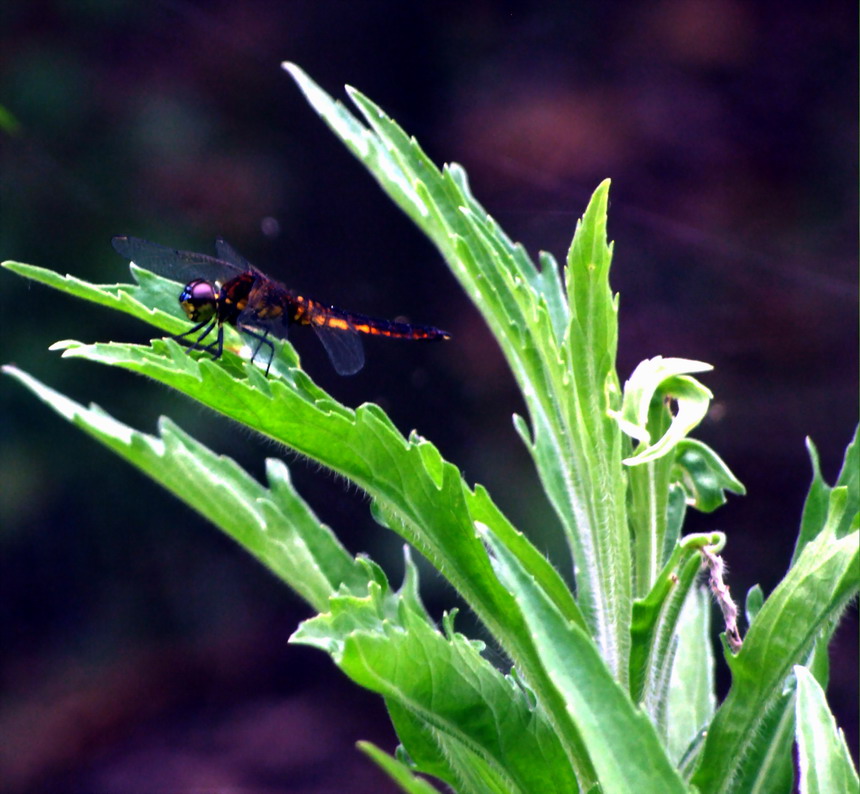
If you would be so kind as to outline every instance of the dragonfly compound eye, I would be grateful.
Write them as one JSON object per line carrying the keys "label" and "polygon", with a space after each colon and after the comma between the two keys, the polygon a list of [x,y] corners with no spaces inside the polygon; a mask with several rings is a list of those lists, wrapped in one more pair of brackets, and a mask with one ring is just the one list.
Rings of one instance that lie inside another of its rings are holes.
{"label": "dragonfly compound eye", "polygon": [[219,295],[218,291],[213,283],[202,279],[195,279],[187,284],[180,295],[179,300],[181,306],[190,320],[195,321],[206,320],[212,317],[215,313]]}

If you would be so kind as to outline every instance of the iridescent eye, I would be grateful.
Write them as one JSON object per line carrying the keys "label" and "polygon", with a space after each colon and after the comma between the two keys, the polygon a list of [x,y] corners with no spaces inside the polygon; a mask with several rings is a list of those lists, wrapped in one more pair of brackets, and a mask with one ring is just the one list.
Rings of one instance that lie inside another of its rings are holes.
{"label": "iridescent eye", "polygon": [[214,283],[201,279],[195,279],[187,284],[180,295],[179,301],[188,318],[195,321],[208,318],[214,315],[218,298],[218,291]]}
{"label": "iridescent eye", "polygon": [[214,301],[216,298],[216,292],[215,287],[212,283],[202,279],[195,279],[187,284],[181,293],[180,300],[181,303],[189,302],[198,305],[205,303]]}

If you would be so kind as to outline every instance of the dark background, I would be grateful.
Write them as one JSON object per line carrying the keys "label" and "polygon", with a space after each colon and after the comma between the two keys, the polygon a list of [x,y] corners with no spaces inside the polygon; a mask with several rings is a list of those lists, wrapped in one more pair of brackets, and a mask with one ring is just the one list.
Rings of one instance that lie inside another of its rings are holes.
{"label": "dark background", "polygon": [[[787,568],[810,475],[804,436],[818,444],[826,480],[833,482],[857,417],[857,156],[856,9],[847,4],[665,0],[653,3],[182,2],[5,2],[0,13],[0,103],[17,121],[0,133],[0,259],[16,259],[103,282],[128,281],[127,265],[108,246],[112,234],[130,234],[207,253],[219,234],[275,277],[344,308],[384,317],[403,316],[451,330],[453,342],[427,346],[370,340],[367,367],[353,379],[335,376],[314,339],[293,335],[307,370],[344,403],[378,401],[404,432],[417,427],[474,481],[485,482],[516,524],[568,571],[556,526],[509,419],[523,408],[505,364],[485,328],[438,256],[310,110],[278,62],[290,58],[339,97],[345,82],[359,87],[418,139],[436,162],[457,160],[467,168],[477,197],[534,256],[542,248],[563,257],[577,218],[600,179],[612,177],[609,231],[616,244],[612,283],[621,294],[620,375],[625,378],[640,359],[658,354],[703,359],[717,368],[702,379],[716,394],[712,413],[696,434],[721,454],[750,491],[711,516],[691,516],[687,531],[725,530],[730,587],[738,600],[757,582],[769,593]],[[375,697],[350,685],[323,654],[285,642],[308,609],[256,563],[185,507],[50,412],[10,380],[3,378],[0,460],[0,623],[2,627],[0,780],[9,792],[386,791],[392,788],[352,744],[361,737],[395,747],[385,712]],[[145,341],[151,332],[140,323],[2,273],[0,279],[1,361],[13,362],[81,402],[95,401],[122,420],[151,433],[161,413],[261,477],[265,456],[286,455],[299,489],[353,551],[367,550],[398,580],[402,569],[399,540],[371,520],[365,500],[345,483],[141,378],[48,353],[55,339]],[[857,752],[857,611],[852,606],[834,638],[830,700]],[[423,589],[435,614],[457,602],[449,587],[427,572]]]}

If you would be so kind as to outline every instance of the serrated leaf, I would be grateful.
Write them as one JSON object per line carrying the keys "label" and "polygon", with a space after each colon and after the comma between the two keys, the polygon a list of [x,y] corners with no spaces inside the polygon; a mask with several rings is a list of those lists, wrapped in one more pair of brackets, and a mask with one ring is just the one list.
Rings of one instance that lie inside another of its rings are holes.
{"label": "serrated leaf", "polygon": [[[356,682],[394,702],[422,724],[432,739],[464,754],[461,760],[479,758],[487,767],[486,774],[506,782],[508,792],[565,792],[577,790],[577,781],[559,738],[540,708],[533,708],[526,694],[483,659],[475,645],[457,633],[447,639],[408,609],[400,609],[398,622],[383,617],[379,602],[381,591],[375,584],[365,599],[335,595],[330,602],[329,612],[304,622],[290,640],[327,650],[337,665]],[[400,735],[410,756],[418,763],[418,771],[439,772],[438,768],[423,770],[420,765],[424,752],[410,748],[407,737]],[[448,754],[444,756],[457,776],[471,774]]]}
{"label": "serrated leaf", "polygon": [[[468,489],[454,466],[442,460],[432,447],[406,441],[377,407],[366,405],[354,412],[338,404],[318,388],[301,371],[276,360],[271,380],[227,354],[217,361],[186,356],[184,350],[170,340],[156,341],[151,347],[65,343],[64,354],[124,367],[158,380],[334,469],[366,490],[383,520],[434,562],[444,572],[497,637],[508,654],[527,669],[530,644],[521,627],[510,624],[506,617],[510,598],[494,580],[483,548],[474,535],[474,519],[490,522],[569,618],[581,622],[582,616],[560,576],[521,534],[515,532],[483,492]],[[354,149],[360,154],[370,152],[387,185],[394,181],[403,192],[407,183],[419,190],[420,175],[426,177],[445,223],[461,229],[468,237],[507,255],[521,274],[531,266],[522,249],[486,231],[489,220],[483,219],[484,231],[467,225],[460,207],[477,208],[477,203],[463,196],[451,173],[440,175],[416,146],[386,120],[391,137],[384,146],[380,138],[359,131],[344,115],[344,108],[329,104],[334,126],[358,135]],[[531,299],[529,292],[517,289],[509,274],[485,267],[492,280],[514,309]],[[392,176],[399,160],[408,159],[421,173],[405,181]],[[404,193],[404,202],[412,202],[414,197]],[[430,214],[418,213],[429,223]]]}
{"label": "serrated leaf", "polygon": [[[824,480],[821,473],[817,449],[811,439],[807,439],[806,443],[813,471],[813,477],[804,506],[800,529],[792,561],[792,565],[806,543],[812,539],[823,529],[828,513],[832,489]],[[846,503],[845,512],[840,525],[835,531],[838,538],[849,532],[853,520],[860,510],[860,424],[855,429],[854,437],[846,449],[841,470],[836,485],[846,488]]]}
{"label": "serrated leaf", "polygon": [[511,598],[494,578],[483,545],[475,538],[474,521],[491,525],[569,619],[583,624],[583,617],[561,577],[521,533],[515,531],[481,488],[469,490],[455,467],[444,461],[431,444],[417,437],[407,442],[378,406],[366,405],[355,411],[338,404],[298,369],[283,366],[284,356],[271,368],[273,377],[267,378],[254,366],[243,364],[233,355],[216,360],[189,357],[181,347],[170,339],[154,341],[152,347],[116,344],[83,345],[72,340],[63,344],[64,354],[119,366],[147,375],[316,460],[347,477],[367,491],[384,522],[432,560],[466,598],[508,654],[527,672],[534,665],[532,645],[524,628],[511,619]]}
{"label": "serrated leaf", "polygon": [[[570,461],[565,471],[568,480],[556,493],[557,510],[575,517],[575,525],[569,529],[569,539],[577,569],[577,593],[586,616],[593,615],[596,638],[602,654],[619,681],[626,684],[630,645],[629,628],[632,612],[632,577],[630,559],[625,474],[621,465],[622,433],[611,416],[620,408],[621,392],[616,369],[618,304],[608,281],[613,250],[606,233],[609,181],[598,186],[578,226],[568,253],[565,273],[571,318],[563,348],[563,371],[551,399],[568,408],[558,433],[571,439],[565,451]],[[534,458],[543,462],[546,484],[552,482],[552,471],[559,466],[551,461],[552,447],[545,443]]]}
{"label": "serrated leaf", "polygon": [[361,593],[366,590],[367,578],[330,530],[320,522],[292,487],[287,469],[280,460],[271,459],[266,463],[270,488],[266,489],[250,477],[231,459],[215,454],[186,434],[166,417],[159,421],[159,437],[147,435],[117,421],[96,406],[87,408],[56,392],[15,367],[7,366],[2,369],[62,416],[133,464],[233,538],[317,609],[325,608],[330,594],[342,587]]}
{"label": "serrated leaf", "polygon": [[402,210],[432,239],[494,333],[526,399],[532,427],[530,450],[550,499],[564,527],[576,561],[579,604],[609,663],[619,677],[627,674],[627,629],[630,613],[630,579],[626,564],[627,529],[620,455],[620,433],[606,412],[615,406],[619,391],[614,371],[617,307],[607,283],[611,250],[606,241],[607,181],[598,188],[579,226],[568,259],[568,272],[584,282],[570,293],[578,295],[575,315],[565,302],[558,276],[545,270],[555,263],[543,256],[541,272],[521,247],[511,241],[470,193],[464,171],[457,164],[438,169],[411,138],[376,105],[354,88],[346,89],[368,125],[364,127],[294,64],[284,64],[316,111],[366,167]]}
{"label": "serrated leaf", "polygon": [[64,276],[45,268],[6,260],[0,266],[16,274],[82,299],[124,312],[154,325],[170,333],[178,333],[188,327],[188,320],[183,314],[177,301],[178,291],[176,282],[156,276],[133,265],[129,269],[139,284],[92,284],[68,274]]}

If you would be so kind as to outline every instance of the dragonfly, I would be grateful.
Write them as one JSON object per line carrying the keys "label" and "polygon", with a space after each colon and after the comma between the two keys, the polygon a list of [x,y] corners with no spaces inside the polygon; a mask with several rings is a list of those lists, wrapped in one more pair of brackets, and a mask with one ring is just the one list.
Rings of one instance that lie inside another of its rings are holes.
{"label": "dragonfly", "polygon": [[[247,260],[222,238],[216,238],[216,257],[174,249],[139,238],[127,236],[114,236],[111,242],[116,252],[141,267],[162,276],[186,283],[179,296],[180,306],[194,326],[172,338],[189,348],[189,353],[196,350],[211,354],[216,359],[223,354],[225,324],[232,326],[254,342],[252,362],[264,348],[268,354],[266,376],[276,353],[272,338],[286,339],[291,325],[310,326],[316,332],[336,372],[345,376],[355,374],[363,367],[365,360],[361,334],[399,339],[429,341],[450,339],[451,334],[438,328],[376,318],[343,310],[308,297],[267,276]],[[214,330],[215,339],[207,341]]]}

